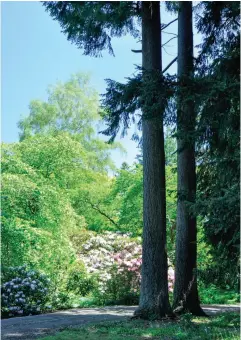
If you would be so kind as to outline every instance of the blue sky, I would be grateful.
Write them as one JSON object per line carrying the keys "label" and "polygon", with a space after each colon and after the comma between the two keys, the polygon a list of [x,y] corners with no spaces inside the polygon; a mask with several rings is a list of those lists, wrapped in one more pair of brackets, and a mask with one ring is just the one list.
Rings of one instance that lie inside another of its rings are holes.
{"label": "blue sky", "polygon": [[[58,22],[54,21],[44,9],[40,2],[17,2],[1,2],[2,12],[2,142],[18,142],[18,132],[17,123],[22,116],[28,115],[28,105],[32,99],[47,100],[46,90],[48,85],[55,84],[57,80],[66,81],[72,73],[83,72],[91,72],[93,87],[100,93],[105,93],[105,83],[104,79],[109,78],[119,81],[123,81],[135,71],[135,64],[141,64],[141,54],[135,54],[130,50],[140,48],[133,38],[129,36],[112,40],[116,57],[111,56],[105,51],[102,58],[95,58],[82,55],[82,51],[67,41],[66,36],[62,33]],[[127,156],[120,155],[117,151],[113,153],[114,160],[119,167],[124,160],[132,164],[138,151],[136,143],[130,140],[130,135],[120,141],[127,150]],[[176,41],[172,40],[166,48],[167,53],[163,50],[163,66],[167,65],[176,55]],[[162,8],[162,20],[165,24],[174,18]],[[167,31],[176,33],[178,25],[174,22]],[[163,41],[170,39],[170,35],[164,33]],[[176,73],[176,64],[169,71]]]}

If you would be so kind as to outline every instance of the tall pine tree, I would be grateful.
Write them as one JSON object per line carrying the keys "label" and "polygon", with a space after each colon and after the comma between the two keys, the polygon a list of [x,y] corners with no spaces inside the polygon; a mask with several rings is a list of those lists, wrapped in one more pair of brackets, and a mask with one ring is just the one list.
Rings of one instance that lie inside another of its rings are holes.
{"label": "tall pine tree", "polygon": [[192,82],[194,74],[193,51],[192,9],[192,2],[189,1],[185,2],[179,2],[178,25],[178,80],[179,84],[177,94],[177,177],[178,181],[177,188],[178,201],[177,202],[176,245],[175,272],[175,277],[174,300],[173,306],[176,311],[188,311],[196,315],[205,315],[200,306],[198,295],[196,271],[197,263],[197,238],[196,217],[190,212],[190,203],[195,203],[196,191],[196,177],[195,154],[195,123],[196,117],[192,94]]}
{"label": "tall pine tree", "polygon": [[[138,78],[134,84],[142,84],[144,88],[139,103],[142,110],[143,140],[144,195],[143,265],[140,304],[135,316],[143,318],[159,318],[171,313],[168,295],[166,242],[166,209],[165,186],[165,165],[163,124],[164,100],[162,100],[163,83],[161,79],[161,36],[160,1],[132,2],[106,2],[87,1],[83,2],[67,2],[44,2],[46,8],[54,19],[59,21],[64,32],[70,41],[74,42],[78,47],[84,49],[84,53],[90,55],[99,55],[103,49],[107,48],[110,53],[114,54],[111,43],[111,37],[123,35],[129,33],[136,37],[139,33],[138,21],[141,21],[142,31],[142,49],[143,53],[142,70],[142,79]],[[127,128],[129,117],[118,108],[118,113],[110,112],[110,121],[112,125],[108,131],[114,138],[122,118]]]}
{"label": "tall pine tree", "polygon": [[139,307],[135,315],[140,316],[147,317],[156,315],[157,317],[164,316],[170,312],[170,307],[168,299],[167,270],[166,235],[166,194],[165,171],[164,135],[163,126],[163,110],[159,104],[158,92],[154,91],[152,95],[148,89],[148,85],[153,78],[149,76],[154,72],[161,74],[162,65],[161,52],[161,37],[160,6],[160,2],[142,2],[142,53],[143,79],[147,90],[147,94],[143,99],[143,118],[142,123],[143,145],[143,157],[144,203],[143,210],[144,214],[143,245],[142,277],[141,286],[141,293]]}

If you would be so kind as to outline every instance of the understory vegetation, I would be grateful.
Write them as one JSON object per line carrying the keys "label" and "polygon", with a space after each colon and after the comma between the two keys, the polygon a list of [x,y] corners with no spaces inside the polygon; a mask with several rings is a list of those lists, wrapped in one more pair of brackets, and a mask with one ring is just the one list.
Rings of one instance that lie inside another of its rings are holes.
{"label": "understory vegetation", "polygon": [[[59,83],[50,89],[48,102],[34,101],[30,103],[30,115],[19,122],[20,134],[20,143],[2,144],[2,223],[1,227],[2,243],[2,316],[6,317],[36,314],[61,308],[80,307],[114,304],[138,304],[139,295],[142,257],[141,244],[143,221],[142,201],[143,197],[142,180],[142,160],[141,149],[139,158],[133,165],[123,164],[121,169],[116,169],[111,158],[111,150],[116,149],[123,150],[119,143],[107,144],[96,136],[94,128],[98,122],[98,96],[90,86],[88,76],[79,73],[65,83]],[[218,258],[215,254],[213,245],[206,236],[203,222],[201,218],[198,223],[198,258],[200,295],[202,303],[234,303],[239,301],[237,273],[232,271],[222,271]],[[174,284],[174,272],[176,220],[176,147],[175,142],[167,129],[166,135],[167,228],[168,276],[169,293],[171,298]],[[101,332],[101,326],[96,332]]]}

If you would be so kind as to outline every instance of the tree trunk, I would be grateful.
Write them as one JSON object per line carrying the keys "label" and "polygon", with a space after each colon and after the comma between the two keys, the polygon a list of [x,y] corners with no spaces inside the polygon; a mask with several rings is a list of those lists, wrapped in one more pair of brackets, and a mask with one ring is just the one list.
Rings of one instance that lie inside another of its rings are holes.
{"label": "tree trunk", "polygon": [[195,202],[196,190],[195,144],[194,131],[195,133],[195,112],[192,98],[190,97],[191,93],[191,80],[193,77],[193,43],[192,20],[192,2],[188,2],[180,1],[178,20],[178,76],[180,83],[177,108],[177,175],[178,179],[177,188],[178,193],[177,214],[176,250],[175,269],[175,276],[174,299],[173,306],[175,311],[183,312],[188,311],[196,315],[205,315],[200,306],[198,295],[196,272],[197,262],[197,240],[196,217],[191,214],[190,209],[190,203]]}
{"label": "tree trunk", "polygon": [[[143,129],[143,168],[144,196],[143,217],[144,221],[143,236],[143,244],[142,275],[139,307],[135,313],[136,317],[148,319],[158,319],[171,314],[171,308],[169,303],[168,292],[166,240],[166,210],[165,165],[164,141],[162,108],[155,104],[160,102],[160,98],[153,97],[153,92],[149,91],[148,96],[143,95],[143,119],[142,123]],[[150,79],[146,74],[157,73],[161,74],[161,46],[160,13],[160,2],[142,1],[142,54],[143,78],[146,85]],[[153,105],[149,106],[151,100],[147,97],[152,97],[151,101]]]}

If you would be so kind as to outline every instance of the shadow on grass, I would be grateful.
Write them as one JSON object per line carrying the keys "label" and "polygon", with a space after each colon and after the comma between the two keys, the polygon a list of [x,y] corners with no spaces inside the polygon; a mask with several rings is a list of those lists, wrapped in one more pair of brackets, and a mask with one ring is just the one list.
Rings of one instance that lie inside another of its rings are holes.
{"label": "shadow on grass", "polygon": [[97,340],[101,339],[106,340],[146,340],[150,339],[155,340],[159,339],[168,340],[188,340],[197,339],[201,340],[218,339],[227,340],[232,339],[234,340],[239,339],[239,314],[232,312],[209,318],[197,318],[187,314],[175,321],[159,321],[151,322],[139,320],[107,322],[96,324],[88,325],[82,328],[69,329],[59,333],[54,336],[45,337],[43,340],[86,340]]}
{"label": "shadow on grass", "polygon": [[83,340],[87,339],[92,340],[115,340],[122,339],[129,340],[154,339],[198,339],[202,340],[217,339],[239,339],[239,306],[234,306],[233,308],[227,307],[233,312],[227,312],[218,315],[212,316],[218,312],[227,310],[222,306],[205,306],[204,309],[211,317],[207,318],[196,318],[188,314],[181,317],[176,321],[170,321],[150,322],[138,320],[131,321],[126,319],[133,314],[135,307],[120,306],[110,307],[91,309],[74,309],[61,311],[54,313],[8,319],[2,320],[2,340],[18,340],[39,339],[43,336],[50,335],[59,332],[53,336],[47,336],[46,340]]}

